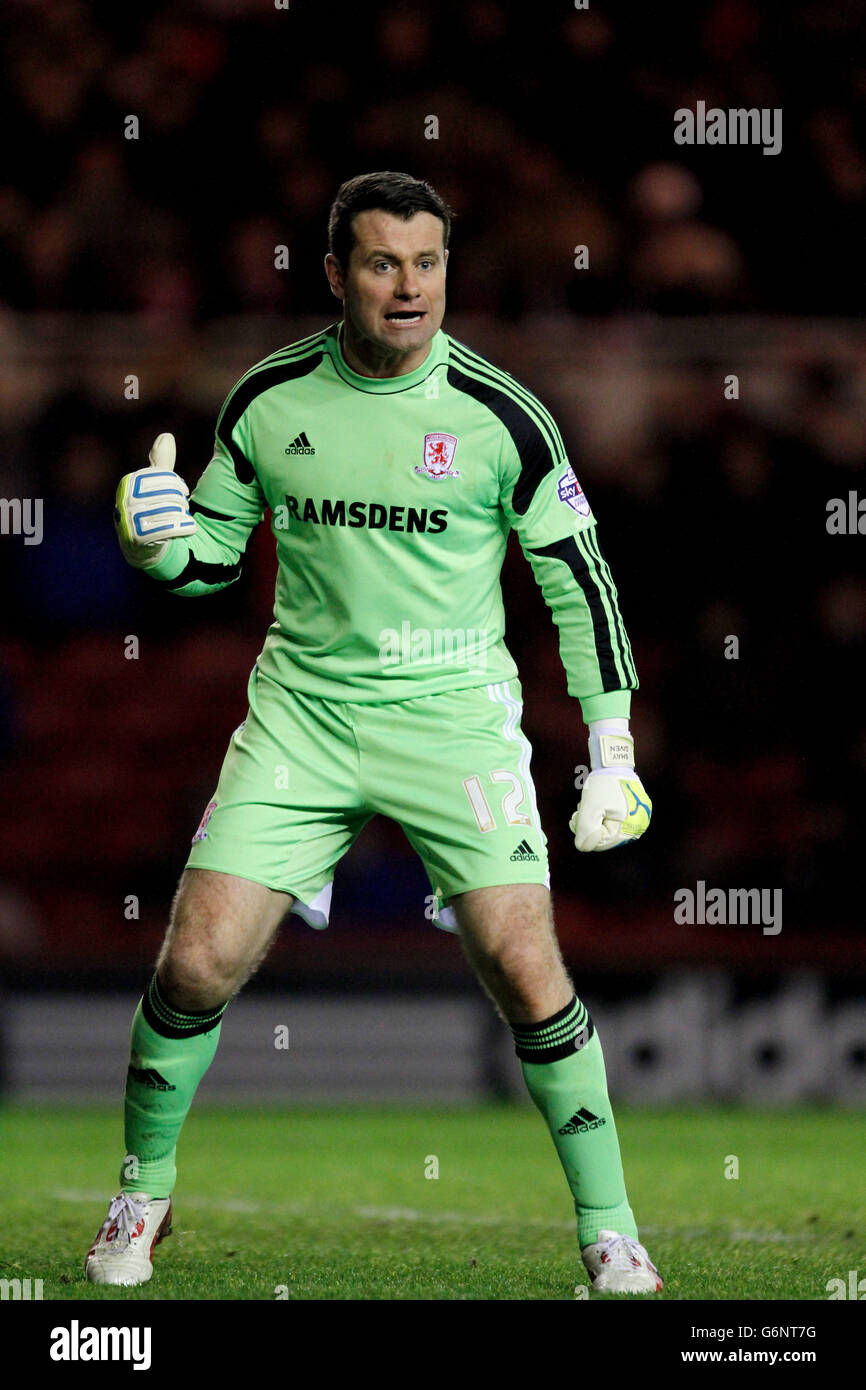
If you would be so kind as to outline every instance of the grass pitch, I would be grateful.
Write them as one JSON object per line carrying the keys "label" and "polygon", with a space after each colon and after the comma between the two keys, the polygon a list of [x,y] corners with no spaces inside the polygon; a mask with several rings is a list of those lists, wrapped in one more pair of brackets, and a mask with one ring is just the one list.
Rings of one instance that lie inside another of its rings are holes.
{"label": "grass pitch", "polygon": [[[9,1109],[1,1113],[4,1160],[0,1277],[43,1279],[45,1299],[200,1300],[549,1300],[574,1299],[575,1284],[589,1284],[577,1250],[571,1200],[553,1145],[536,1111],[525,1107],[485,1106],[465,1109],[192,1110],[181,1138],[173,1233],[155,1252],[153,1281],[137,1290],[90,1286],[83,1277],[83,1259],[114,1192],[123,1146],[118,1111]],[[827,1281],[866,1267],[866,1185],[863,1162],[866,1122],[861,1115],[815,1108],[765,1114],[731,1108],[638,1111],[616,1108],[630,1200],[645,1244],[667,1283],[661,1299],[827,1299]]]}

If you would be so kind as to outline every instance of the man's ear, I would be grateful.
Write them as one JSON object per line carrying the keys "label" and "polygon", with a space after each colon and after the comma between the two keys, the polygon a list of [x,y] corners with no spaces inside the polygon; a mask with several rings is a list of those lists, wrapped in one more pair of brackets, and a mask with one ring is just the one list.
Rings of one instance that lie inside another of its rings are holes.
{"label": "man's ear", "polygon": [[330,251],[325,257],[324,264],[326,273],[332,293],[342,302],[345,298],[345,290],[340,262]]}
{"label": "man's ear", "polygon": [[450,252],[445,248],[443,256],[443,266],[447,273],[447,264]]}

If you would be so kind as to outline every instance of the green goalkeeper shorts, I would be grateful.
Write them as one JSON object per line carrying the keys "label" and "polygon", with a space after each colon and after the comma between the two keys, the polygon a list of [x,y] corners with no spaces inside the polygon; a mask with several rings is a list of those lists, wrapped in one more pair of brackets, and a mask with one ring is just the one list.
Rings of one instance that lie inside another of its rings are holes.
{"label": "green goalkeeper shorts", "polygon": [[381,704],[336,702],[283,687],[255,669],[249,681],[249,715],[232,736],[215,791],[193,840],[187,866],[235,875],[293,895],[295,910],[313,927],[327,927],[335,867],[372,816],[378,813],[397,821],[422,860],[432,888],[425,915],[447,930],[457,927],[448,899],[467,890],[516,883],[549,884],[546,839],[541,829],[530,771],[531,748],[520,728],[521,690],[517,680]]}

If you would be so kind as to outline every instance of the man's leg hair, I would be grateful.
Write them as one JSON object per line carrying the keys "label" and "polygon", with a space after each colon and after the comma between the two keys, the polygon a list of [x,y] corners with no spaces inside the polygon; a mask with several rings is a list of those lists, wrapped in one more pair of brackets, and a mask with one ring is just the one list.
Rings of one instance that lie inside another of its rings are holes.
{"label": "man's leg hair", "polygon": [[528,1092],[547,1123],[574,1200],[580,1248],[596,1243],[599,1230],[606,1229],[637,1238],[637,1227],[626,1194],[619,1144],[608,1090],[600,1040],[586,1006],[578,999],[561,957],[548,891],[539,885],[522,885],[512,888],[485,889],[458,896],[454,903],[464,951],[501,1016],[510,1025]]}
{"label": "man's leg hair", "polygon": [[136,1010],[132,1025],[124,1110],[126,1156],[121,1171],[122,1190],[161,1198],[169,1196],[176,1182],[176,1148],[179,1135],[197,1089],[216,1053],[224,1010],[262,962],[293,899],[243,879],[206,870],[187,870],[182,877],[172,905],[170,922],[154,974]]}

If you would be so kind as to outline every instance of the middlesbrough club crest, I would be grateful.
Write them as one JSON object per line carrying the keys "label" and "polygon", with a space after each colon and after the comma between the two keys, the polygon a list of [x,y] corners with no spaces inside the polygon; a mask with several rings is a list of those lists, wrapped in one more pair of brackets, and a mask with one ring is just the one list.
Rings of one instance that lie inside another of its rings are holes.
{"label": "middlesbrough club crest", "polygon": [[456,437],[446,433],[438,432],[425,435],[423,456],[424,460],[423,466],[416,466],[414,471],[418,474],[423,474],[437,481],[449,477],[458,477],[460,472],[452,467],[458,441]]}
{"label": "middlesbrough club crest", "polygon": [[212,815],[218,804],[215,799],[208,804],[198,828],[192,839],[192,845],[201,841],[207,838],[208,834],[207,827]]}

